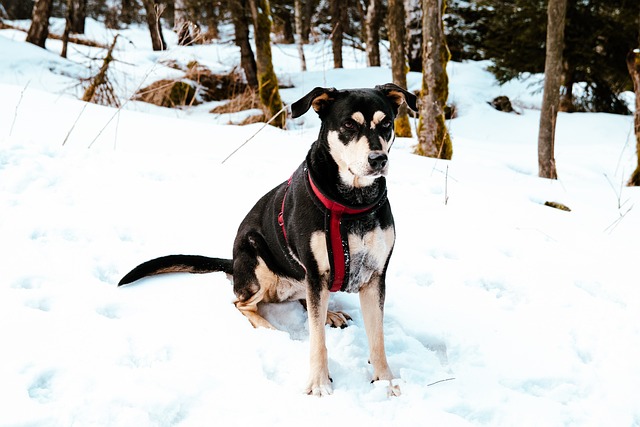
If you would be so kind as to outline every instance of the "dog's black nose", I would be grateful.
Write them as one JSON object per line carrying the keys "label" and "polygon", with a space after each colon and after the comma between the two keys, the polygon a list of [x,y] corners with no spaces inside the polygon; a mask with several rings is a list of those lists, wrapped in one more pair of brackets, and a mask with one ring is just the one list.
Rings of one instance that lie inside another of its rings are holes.
{"label": "dog's black nose", "polygon": [[384,169],[387,164],[388,160],[387,154],[379,152],[371,152],[368,156],[368,161],[370,166],[375,170],[380,170]]}

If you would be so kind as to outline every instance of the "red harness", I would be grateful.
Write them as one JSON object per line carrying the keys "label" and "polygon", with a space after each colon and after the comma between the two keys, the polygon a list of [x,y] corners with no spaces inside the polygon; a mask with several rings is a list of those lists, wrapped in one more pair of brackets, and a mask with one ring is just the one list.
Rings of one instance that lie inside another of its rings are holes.
{"label": "red harness", "polygon": [[[354,208],[343,205],[327,197],[317,186],[312,179],[310,173],[306,170],[306,175],[309,185],[314,195],[326,210],[325,232],[327,233],[327,245],[330,250],[330,259],[332,266],[332,277],[330,291],[335,292],[340,291],[343,286],[347,272],[349,256],[349,247],[346,233],[342,233],[341,228],[341,222],[344,215],[358,215],[368,213],[378,209],[386,200],[386,190],[374,204],[359,208]],[[284,220],[284,208],[287,191],[293,177],[290,177],[282,201],[282,206],[278,216],[278,222],[282,230],[286,242],[287,239]]]}

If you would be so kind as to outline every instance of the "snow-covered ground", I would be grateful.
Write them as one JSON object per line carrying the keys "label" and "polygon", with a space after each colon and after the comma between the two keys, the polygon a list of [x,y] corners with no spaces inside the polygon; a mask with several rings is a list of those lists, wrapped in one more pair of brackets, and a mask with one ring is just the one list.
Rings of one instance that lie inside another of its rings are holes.
{"label": "snow-covered ground", "polygon": [[[115,284],[131,267],[152,257],[179,252],[229,257],[235,231],[244,214],[263,193],[287,178],[301,161],[319,128],[312,112],[290,124],[290,131],[266,128],[223,165],[224,158],[262,127],[226,125],[230,119],[206,114],[211,104],[181,112],[130,102],[121,110],[78,102],[77,78],[89,76],[87,65],[103,51],[73,45],[69,62],[58,57],[60,42],[48,41],[46,51],[23,43],[24,33],[0,30],[0,362],[1,426],[172,426],[319,425],[348,424],[368,426],[640,426],[640,281],[638,270],[640,227],[640,189],[623,186],[636,164],[631,117],[602,114],[559,114],[556,144],[559,181],[537,178],[537,137],[539,94],[529,81],[499,86],[480,62],[449,64],[451,100],[457,105],[459,117],[449,122],[455,155],[451,162],[412,156],[413,139],[399,139],[393,147],[389,184],[399,238],[389,267],[385,327],[389,364],[402,381],[403,396],[389,399],[383,387],[370,384],[367,343],[356,295],[335,294],[331,305],[350,313],[354,320],[347,330],[327,329],[330,368],[334,381],[334,395],[318,399],[301,394],[308,371],[308,331],[303,307],[296,303],[266,306],[265,316],[282,331],[255,330],[233,305],[233,292],[224,275],[167,275],[118,290]],[[214,69],[227,70],[238,64],[238,51],[229,42],[152,53],[145,28],[124,31],[112,77],[129,96],[141,85],[172,72],[157,61],[196,59]],[[315,86],[360,87],[386,83],[392,78],[388,67],[364,68],[362,54],[346,49],[347,69],[331,70],[330,45],[321,42],[308,47],[309,72],[300,74],[294,46],[274,46],[274,64],[282,80],[296,87],[281,91],[285,102],[292,102]],[[512,97],[522,115],[499,113],[486,103],[502,93]],[[88,36],[107,44],[114,35],[91,20]],[[570,206],[571,213],[544,206],[546,200]],[[420,74],[409,75],[410,90],[420,87]]]}

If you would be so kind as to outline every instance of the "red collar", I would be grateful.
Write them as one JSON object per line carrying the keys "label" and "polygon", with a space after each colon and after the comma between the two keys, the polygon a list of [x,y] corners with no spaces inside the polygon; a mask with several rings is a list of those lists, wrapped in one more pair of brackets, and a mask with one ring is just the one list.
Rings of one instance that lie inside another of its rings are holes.
{"label": "red collar", "polygon": [[318,187],[313,180],[309,171],[307,171],[307,178],[313,193],[323,205],[326,208],[332,213],[343,214],[360,214],[365,213],[373,208],[377,205],[379,201],[377,201],[373,204],[360,208],[355,208],[346,206],[339,203],[331,199],[322,192]]}

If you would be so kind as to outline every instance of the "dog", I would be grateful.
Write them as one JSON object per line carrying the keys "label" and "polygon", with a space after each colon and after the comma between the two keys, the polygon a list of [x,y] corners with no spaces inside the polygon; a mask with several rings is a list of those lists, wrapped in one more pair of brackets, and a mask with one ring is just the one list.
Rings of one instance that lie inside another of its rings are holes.
{"label": "dog", "polygon": [[389,152],[395,137],[393,122],[402,103],[417,112],[416,96],[397,85],[390,83],[373,88],[343,90],[317,87],[291,105],[291,117],[298,118],[312,107],[321,119],[320,132],[303,162],[288,179],[263,196],[248,213],[240,225],[234,243],[232,260],[192,255],[169,255],[140,264],[122,278],[118,286],[129,284],[144,277],[171,272],[206,273],[220,271],[230,276],[236,298],[235,305],[254,327],[274,328],[258,311],[260,304],[300,300],[307,309],[309,322],[310,360],[310,375],[305,391],[311,395],[324,396],[332,393],[325,339],[325,324],[335,327],[345,327],[351,318],[345,313],[328,311],[330,292],[358,292],[368,342],[374,381],[387,381],[389,395],[400,395],[400,389],[388,365],[383,338],[383,312],[385,297],[385,276],[395,240],[394,220],[387,196],[386,177],[389,166]]}

